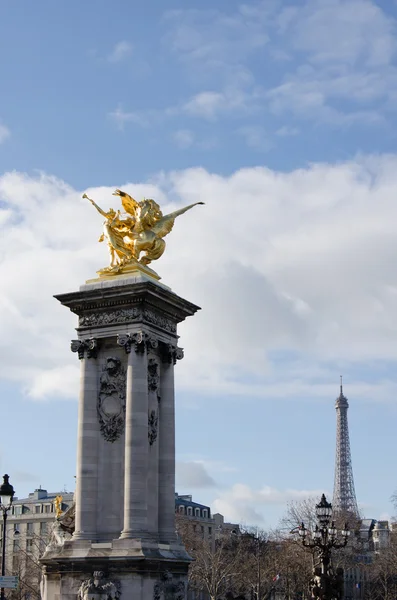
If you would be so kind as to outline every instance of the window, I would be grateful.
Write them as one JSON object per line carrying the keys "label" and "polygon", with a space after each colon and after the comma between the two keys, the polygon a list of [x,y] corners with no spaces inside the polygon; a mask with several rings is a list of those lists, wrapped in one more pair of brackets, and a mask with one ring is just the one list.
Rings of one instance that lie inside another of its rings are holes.
{"label": "window", "polygon": [[14,553],[18,552],[19,548],[19,540],[13,540],[13,551]]}
{"label": "window", "polygon": [[13,572],[19,572],[20,566],[20,557],[18,554],[14,554],[12,563],[13,565]]}
{"label": "window", "polygon": [[212,533],[212,527],[208,527],[208,533],[211,537]]}
{"label": "window", "polygon": [[31,539],[27,539],[26,542],[26,550],[28,553],[32,553],[33,551],[33,540]]}
{"label": "window", "polygon": [[46,534],[47,532],[47,523],[45,522],[41,522],[40,525],[40,534]]}
{"label": "window", "polygon": [[41,513],[41,505],[36,505],[35,508],[35,513],[37,514]]}
{"label": "window", "polygon": [[27,535],[32,535],[33,533],[33,525],[35,525],[31,522],[28,522],[27,525]]}
{"label": "window", "polygon": [[15,506],[14,507],[14,515],[18,515],[16,516],[22,515],[22,505],[17,505]]}
{"label": "window", "polygon": [[183,509],[186,508],[182,505],[180,505],[179,508],[179,512],[182,514],[184,514],[185,510]]}
{"label": "window", "polygon": [[192,507],[187,507],[187,514],[191,516],[192,514]]}
{"label": "window", "polygon": [[207,509],[203,509],[203,518],[208,518],[208,511]]}
{"label": "window", "polygon": [[44,507],[44,512],[46,513],[50,513],[51,511],[51,505],[47,504]]}
{"label": "window", "polygon": [[200,517],[200,510],[199,508],[195,508],[195,516]]}
{"label": "window", "polygon": [[14,523],[13,525],[13,529],[14,533],[17,532],[19,533],[19,525],[18,523]]}

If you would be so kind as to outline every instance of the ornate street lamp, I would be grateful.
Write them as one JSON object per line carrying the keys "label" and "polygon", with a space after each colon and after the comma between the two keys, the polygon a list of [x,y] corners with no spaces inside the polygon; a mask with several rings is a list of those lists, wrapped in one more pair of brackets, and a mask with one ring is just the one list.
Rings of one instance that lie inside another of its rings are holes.
{"label": "ornate street lamp", "polygon": [[[5,562],[6,540],[6,530],[7,514],[11,507],[14,495],[14,490],[13,486],[9,482],[9,477],[6,473],[3,477],[3,483],[0,487],[0,508],[3,513],[3,526],[2,549],[2,554],[1,575],[5,577]],[[5,588],[1,588],[0,600],[5,600],[4,589]]]}
{"label": "ornate street lamp", "polygon": [[316,514],[318,522],[314,531],[307,530],[303,522],[298,531],[304,546],[315,549],[318,555],[320,562],[320,569],[315,570],[312,586],[312,593],[314,598],[318,598],[322,600],[334,600],[342,597],[340,588],[341,580],[341,572],[334,574],[331,564],[331,557],[332,549],[338,549],[346,547],[350,533],[347,523],[343,529],[339,533],[335,526],[334,520],[331,523],[332,507],[331,503],[327,502],[325,495],[323,494],[320,501],[316,506]]}

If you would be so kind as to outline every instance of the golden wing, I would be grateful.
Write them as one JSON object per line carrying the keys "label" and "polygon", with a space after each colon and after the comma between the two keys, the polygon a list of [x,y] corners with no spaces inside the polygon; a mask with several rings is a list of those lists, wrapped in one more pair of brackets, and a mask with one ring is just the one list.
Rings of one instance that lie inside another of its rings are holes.
{"label": "golden wing", "polygon": [[120,196],[122,204],[123,207],[126,212],[134,216],[135,216],[136,209],[138,205],[138,202],[126,193],[119,189],[116,189],[113,195]]}
{"label": "golden wing", "polygon": [[158,220],[150,229],[154,233],[155,233],[158,238],[164,238],[167,234],[171,232],[175,221],[174,213],[170,213],[169,215],[166,215]]}
{"label": "golden wing", "polygon": [[161,218],[151,227],[151,231],[155,233],[157,237],[162,238],[166,236],[172,230],[176,217],[183,214],[195,206],[200,204],[204,204],[204,202],[198,202],[187,206],[183,208],[168,214]]}

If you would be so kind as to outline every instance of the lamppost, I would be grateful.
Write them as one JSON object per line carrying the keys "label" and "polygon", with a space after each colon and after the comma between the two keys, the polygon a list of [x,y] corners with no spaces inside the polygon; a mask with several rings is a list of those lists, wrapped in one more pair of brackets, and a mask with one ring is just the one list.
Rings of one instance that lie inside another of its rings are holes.
{"label": "lamppost", "polygon": [[316,515],[318,522],[314,531],[307,530],[302,521],[298,531],[304,546],[315,549],[318,554],[321,566],[317,573],[315,570],[312,588],[312,597],[324,600],[332,600],[340,598],[341,596],[337,589],[340,582],[340,576],[334,574],[331,565],[331,557],[332,549],[338,549],[346,547],[350,533],[346,522],[344,529],[340,531],[341,539],[339,536],[333,520],[331,523],[332,507],[331,503],[327,502],[325,495],[323,494],[320,501],[316,506]]}
{"label": "lamppost", "polygon": [[[3,513],[3,525],[2,548],[2,554],[1,575],[5,577],[5,561],[6,539],[6,530],[7,514],[11,507],[13,499],[14,494],[14,490],[13,486],[9,482],[9,477],[6,473],[3,477],[3,483],[0,487],[0,508]],[[5,588],[1,588],[0,600],[5,600],[4,589]]]}

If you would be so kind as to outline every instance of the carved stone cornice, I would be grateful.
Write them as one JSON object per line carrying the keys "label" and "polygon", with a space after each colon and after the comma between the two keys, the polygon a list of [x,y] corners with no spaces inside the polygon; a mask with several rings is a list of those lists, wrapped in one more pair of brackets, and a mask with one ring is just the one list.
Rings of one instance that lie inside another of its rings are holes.
{"label": "carved stone cornice", "polygon": [[79,327],[98,327],[117,324],[133,322],[141,318],[142,314],[139,308],[135,307],[130,308],[121,308],[117,310],[113,310],[84,314],[79,317]]}
{"label": "carved stone cornice", "polygon": [[176,323],[165,317],[160,315],[153,311],[145,309],[142,315],[144,321],[148,323],[156,326],[168,332],[172,333],[176,333],[177,329]]}
{"label": "carved stone cornice", "polygon": [[124,347],[126,354],[130,353],[132,347],[137,353],[142,353],[148,350],[157,348],[159,343],[157,338],[145,332],[140,331],[132,334],[119,334],[117,338],[117,342],[120,346]]}
{"label": "carved stone cornice", "polygon": [[183,348],[181,348],[172,344],[168,344],[162,343],[161,346],[162,357],[164,362],[175,365],[177,360],[180,360],[184,358],[184,352]]}
{"label": "carved stone cornice", "polygon": [[88,285],[80,291],[55,296],[59,301],[80,317],[80,324],[81,328],[88,327],[103,326],[140,320],[144,323],[150,324],[172,335],[176,335],[176,325],[195,313],[199,307],[181,298],[165,287],[151,282],[130,283],[124,282],[119,285],[115,282],[111,285]]}
{"label": "carved stone cornice", "polygon": [[84,359],[85,355],[89,358],[96,358],[98,351],[98,340],[95,338],[90,338],[83,340],[71,340],[71,351],[78,354],[78,359]]}

